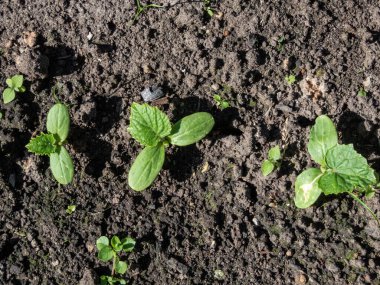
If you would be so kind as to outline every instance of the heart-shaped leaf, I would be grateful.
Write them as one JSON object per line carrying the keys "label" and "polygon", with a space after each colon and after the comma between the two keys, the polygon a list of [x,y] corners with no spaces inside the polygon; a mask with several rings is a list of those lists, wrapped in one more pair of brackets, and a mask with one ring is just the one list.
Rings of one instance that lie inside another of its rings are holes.
{"label": "heart-shaped leaf", "polygon": [[296,178],[295,187],[295,205],[299,208],[307,208],[311,206],[317,200],[320,195],[322,191],[318,186],[318,182],[323,173],[317,168],[311,168],[304,171]]}
{"label": "heart-shaped leaf", "polygon": [[109,239],[105,236],[101,236],[101,237],[97,239],[96,244],[97,249],[100,251],[103,247],[108,246],[109,246]]}

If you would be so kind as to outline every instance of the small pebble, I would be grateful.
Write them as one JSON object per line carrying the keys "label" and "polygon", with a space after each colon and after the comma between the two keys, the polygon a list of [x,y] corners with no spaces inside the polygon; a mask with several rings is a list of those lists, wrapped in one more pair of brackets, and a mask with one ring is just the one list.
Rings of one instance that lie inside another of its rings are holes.
{"label": "small pebble", "polygon": [[151,102],[160,98],[163,97],[164,94],[161,87],[156,86],[152,86],[144,89],[141,93],[141,95],[144,101],[147,102]]}

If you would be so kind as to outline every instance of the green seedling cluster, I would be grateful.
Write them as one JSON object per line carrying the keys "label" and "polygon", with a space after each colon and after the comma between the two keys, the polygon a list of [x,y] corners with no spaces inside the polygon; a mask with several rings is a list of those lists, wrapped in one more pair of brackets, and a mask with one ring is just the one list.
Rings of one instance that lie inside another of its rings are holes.
{"label": "green seedling cluster", "polygon": [[66,211],[66,213],[70,215],[75,212],[76,208],[76,205],[68,205]]}
{"label": "green seedling cluster", "polygon": [[147,11],[149,9],[159,8],[163,8],[164,6],[159,5],[155,4],[144,4],[139,0],[135,0],[136,7],[135,14],[132,21],[133,23],[137,21],[141,15]]}
{"label": "green seedling cluster", "polygon": [[27,150],[38,155],[48,155],[50,159],[50,167],[54,177],[59,183],[64,185],[68,184],[72,181],[74,173],[74,169],[72,160],[68,152],[64,146],[69,133],[70,124],[70,120],[68,108],[61,103],[56,103],[49,111],[47,117],[47,133],[42,133],[38,136],[30,140],[30,141],[26,146]]}
{"label": "green seedling cluster", "polygon": [[212,2],[214,1],[210,0],[203,0],[204,10],[210,17],[213,17],[215,12],[215,11],[212,7]]}
{"label": "green seedling cluster", "polygon": [[24,80],[23,75],[15,75],[5,81],[8,87],[3,91],[3,98],[4,104],[10,103],[11,102],[15,99],[16,93],[22,93],[26,91],[26,89],[23,85]]}
{"label": "green seedling cluster", "polygon": [[213,95],[213,98],[215,102],[215,105],[221,110],[231,107],[230,103],[226,100],[224,99],[224,95],[230,93],[232,88],[226,85],[223,85],[223,87],[222,91],[218,93]]}
{"label": "green seedling cluster", "polygon": [[112,271],[111,275],[104,275],[100,277],[100,285],[127,284],[125,279],[119,277],[115,277],[115,274],[123,275],[127,272],[128,268],[127,262],[120,260],[120,256],[123,252],[128,253],[132,252],[134,248],[136,243],[134,239],[130,237],[128,237],[121,239],[116,235],[112,237],[111,241],[105,236],[101,236],[96,242],[96,246],[98,250],[98,257],[101,261],[106,262],[112,260]]}
{"label": "green seedling cluster", "polygon": [[282,154],[279,146],[274,146],[276,147],[272,147],[268,152],[268,159],[264,160],[261,167],[261,171],[263,175],[263,176],[267,176],[273,172],[276,169],[280,167],[281,160],[282,158]]}
{"label": "green seedling cluster", "polygon": [[133,103],[131,107],[130,125],[128,130],[132,137],[145,147],[136,158],[131,167],[128,177],[129,186],[136,191],[142,191],[151,185],[161,170],[165,159],[165,148],[171,144],[178,146],[186,146],[195,143],[203,138],[210,132],[214,125],[214,119],[209,113],[203,112],[198,112],[183,118],[173,125],[171,123],[167,115],[161,111],[156,107],[149,106],[148,104],[141,104]]}
{"label": "green seedling cluster", "polygon": [[347,193],[367,209],[378,222],[380,222],[375,215],[358,196],[354,194],[354,191],[365,194],[370,194],[374,192],[374,188],[378,182],[374,171],[368,164],[367,160],[362,156],[356,152],[352,144],[347,145],[338,143],[338,136],[334,125],[330,118],[325,115],[317,117],[315,125],[311,129],[308,147],[308,151],[314,161],[321,166],[318,168],[310,168],[302,172],[297,178],[295,184],[295,205],[299,208],[306,208],[314,204],[321,194],[332,195]]}
{"label": "green seedling cluster", "polygon": [[285,76],[285,81],[290,85],[294,84],[296,81],[297,80],[295,75],[293,74],[289,74],[291,75]]}

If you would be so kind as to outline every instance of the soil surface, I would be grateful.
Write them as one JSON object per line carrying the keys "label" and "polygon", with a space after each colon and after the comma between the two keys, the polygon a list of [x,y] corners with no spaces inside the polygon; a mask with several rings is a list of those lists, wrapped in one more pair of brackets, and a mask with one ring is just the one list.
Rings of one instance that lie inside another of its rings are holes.
{"label": "soil surface", "polygon": [[[71,284],[96,284],[101,274],[110,274],[111,264],[98,261],[95,240],[102,235],[133,236],[137,241],[135,251],[127,257],[131,266],[125,278],[132,284],[380,284],[380,228],[366,210],[348,196],[322,197],[311,209],[298,210],[293,203],[295,178],[305,168],[313,165],[306,148],[310,128],[319,114],[328,114],[337,125],[341,142],[350,143],[367,158],[374,169],[380,171],[380,6],[378,0],[345,0],[337,1],[313,0],[265,1],[225,0],[215,4],[215,15],[209,18],[201,1],[161,1],[165,8],[148,10],[135,24],[131,23],[135,7],[134,1],[2,0],[0,4],[0,82],[3,87],[7,77],[20,73],[25,74],[27,91],[10,104],[0,106],[3,117],[0,122],[0,284],[66,285]],[[126,132],[131,102],[142,102],[141,91],[154,85],[162,87],[166,98],[155,103],[174,120],[197,111],[210,111],[216,119],[216,127],[205,139],[193,146],[169,149],[163,171],[148,190],[138,193],[128,188],[127,173],[141,146]],[[61,84],[60,100],[70,107],[72,126],[67,147],[74,160],[76,174],[72,184],[65,187],[57,185],[51,174],[47,158],[28,153],[25,146],[32,136],[45,129],[47,111],[56,102],[49,91],[57,83]],[[269,148],[276,144],[287,149],[281,169],[266,178],[261,175],[260,166]],[[224,96],[233,106],[220,112],[211,97],[222,90],[224,85],[233,89]],[[378,194],[366,202],[379,216],[380,206]],[[296,74],[297,81],[290,85],[284,79],[289,74]],[[68,205],[77,205],[76,211],[70,215],[65,212]],[[367,91],[367,96],[357,96],[361,87]]]}

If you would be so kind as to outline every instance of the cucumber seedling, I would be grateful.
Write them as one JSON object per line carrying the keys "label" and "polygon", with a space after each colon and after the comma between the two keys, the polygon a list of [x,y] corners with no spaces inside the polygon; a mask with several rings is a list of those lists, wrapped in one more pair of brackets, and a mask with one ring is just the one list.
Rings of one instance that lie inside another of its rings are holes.
{"label": "cucumber seedling", "polygon": [[115,276],[116,273],[122,275],[126,273],[128,269],[128,263],[120,260],[120,256],[122,252],[127,253],[132,252],[134,248],[136,243],[132,237],[128,237],[121,239],[116,235],[112,237],[111,241],[105,236],[101,236],[96,242],[96,246],[98,250],[98,258],[102,261],[106,262],[112,260],[112,271],[111,275],[103,275],[99,278],[101,279],[100,285],[127,284],[125,279],[116,277]]}
{"label": "cucumber seedling", "polygon": [[56,103],[49,111],[47,117],[47,133],[42,133],[38,136],[34,138],[31,138],[30,142],[26,145],[27,151],[40,155],[48,155],[50,159],[50,167],[53,175],[58,182],[59,183],[64,185],[68,184],[72,181],[74,173],[74,169],[72,160],[68,152],[65,148],[64,145],[69,134],[70,120],[68,108],[63,103]]}
{"label": "cucumber seedling", "polygon": [[161,170],[165,159],[165,148],[171,144],[178,146],[186,146],[195,143],[203,138],[210,132],[214,125],[215,121],[211,114],[204,112],[195,113],[185,117],[180,120],[172,126],[167,115],[161,111],[156,107],[149,106],[148,104],[141,104],[133,103],[131,107],[130,125],[128,130],[132,137],[145,147],[136,158],[132,165],[128,175],[128,182],[130,187],[136,191],[142,191],[151,185]]}
{"label": "cucumber seedling", "polygon": [[9,86],[3,92],[3,98],[4,104],[10,103],[11,102],[15,99],[16,93],[22,93],[26,91],[26,89],[24,85],[23,87],[23,82],[24,80],[23,75],[15,75],[10,78],[6,79],[6,84]]}
{"label": "cucumber seedling", "polygon": [[274,146],[276,147],[272,147],[268,152],[268,159],[264,160],[262,164],[261,169],[263,176],[267,176],[274,171],[274,170],[279,168],[280,166],[281,161],[282,157],[282,154],[279,146]]}
{"label": "cucumber seedling", "polygon": [[366,194],[366,196],[373,194],[375,188],[378,183],[378,179],[374,171],[369,165],[365,158],[355,151],[352,144],[346,145],[338,143],[338,136],[334,125],[330,118],[325,115],[321,115],[316,120],[315,124],[311,129],[308,147],[308,151],[314,161],[320,165],[320,168],[310,168],[304,171],[296,178],[295,187],[295,205],[299,208],[305,208],[309,207],[316,202],[321,193],[328,195],[347,193],[355,200],[367,209],[376,220],[380,223],[378,219],[374,213],[354,192]]}

